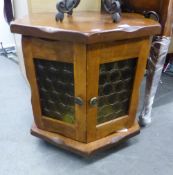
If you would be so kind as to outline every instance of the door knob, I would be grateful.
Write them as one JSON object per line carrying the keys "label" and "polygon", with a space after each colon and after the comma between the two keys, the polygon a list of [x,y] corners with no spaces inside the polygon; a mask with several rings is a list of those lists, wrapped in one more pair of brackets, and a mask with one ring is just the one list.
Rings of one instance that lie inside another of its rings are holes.
{"label": "door knob", "polygon": [[74,102],[74,103],[80,105],[81,107],[84,103],[83,99],[80,97],[75,97]]}
{"label": "door knob", "polygon": [[92,99],[91,97],[90,104],[91,106],[96,107],[98,104],[98,98],[97,97],[93,97]]}

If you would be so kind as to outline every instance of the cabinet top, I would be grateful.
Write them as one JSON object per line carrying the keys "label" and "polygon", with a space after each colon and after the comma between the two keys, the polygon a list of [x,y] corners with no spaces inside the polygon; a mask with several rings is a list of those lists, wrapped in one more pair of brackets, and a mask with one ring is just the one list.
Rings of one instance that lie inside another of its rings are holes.
{"label": "cabinet top", "polygon": [[71,17],[65,17],[64,22],[56,22],[54,13],[46,13],[34,14],[27,16],[22,19],[17,19],[11,23],[11,31],[14,33],[22,34],[22,35],[48,39],[55,40],[59,40],[76,42],[87,43],[93,43],[109,41],[115,40],[119,40],[149,36],[155,35],[160,33],[161,28],[159,23],[151,19],[146,19],[143,15],[132,13],[123,13],[121,21],[118,23],[113,23],[110,15],[106,14],[102,14],[98,12],[75,12]]}

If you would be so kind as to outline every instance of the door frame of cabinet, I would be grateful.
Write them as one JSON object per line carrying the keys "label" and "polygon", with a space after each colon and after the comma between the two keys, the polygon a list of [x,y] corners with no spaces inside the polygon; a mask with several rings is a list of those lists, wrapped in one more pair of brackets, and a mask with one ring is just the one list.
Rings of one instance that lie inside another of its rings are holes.
{"label": "door frame of cabinet", "polygon": [[[38,128],[41,129],[52,132],[56,132],[70,138],[84,143],[88,143],[104,137],[124,128],[129,128],[134,125],[137,110],[139,95],[140,84],[142,80],[144,73],[148,55],[149,53],[150,42],[149,37],[143,38],[120,41],[115,41],[103,43],[86,45],[81,43],[74,43],[58,41],[46,40],[23,36],[22,41],[25,64],[28,79],[30,83],[32,91],[32,103],[35,122]],[[34,64],[34,58],[44,59],[54,61],[59,61],[74,64],[74,75],[75,97],[81,97],[83,100],[83,106],[75,105],[75,117],[76,121],[74,125],[42,116],[41,109],[40,100]],[[97,125],[97,107],[92,107],[89,102],[91,98],[98,96],[99,68],[100,64],[108,63],[116,61],[126,60],[132,58],[137,58],[137,66],[136,70],[128,115]],[[123,52],[119,51],[123,50]]]}
{"label": "door frame of cabinet", "polygon": [[131,97],[130,102],[128,115],[97,125],[97,107],[91,105],[87,103],[87,142],[91,142],[109,135],[115,132],[124,128],[130,128],[135,122],[136,115],[138,104],[140,85],[145,71],[145,67],[149,53],[150,43],[149,37],[144,38],[134,39],[129,40],[119,41],[115,41],[107,43],[92,44],[87,47],[87,85],[88,83],[87,92],[87,100],[88,102],[94,97],[98,97],[99,71],[100,64],[108,63],[118,61],[127,60],[133,58],[137,58],[137,65],[135,75]]}
{"label": "door frame of cabinet", "polygon": [[[86,142],[86,46],[83,44],[77,44],[66,42],[59,41],[55,41],[40,39],[24,36],[22,38],[22,45],[27,76],[30,83],[32,94],[32,102],[34,117],[35,122],[38,128],[44,130],[61,134],[69,138],[82,142]],[[38,58],[43,60],[54,61],[58,61],[68,63],[74,63],[74,77],[75,97],[81,97],[83,100],[83,105],[79,105],[75,104],[75,124],[69,124],[61,121],[46,117],[42,116],[41,108],[39,92],[36,77],[36,73],[34,63],[34,58]]]}

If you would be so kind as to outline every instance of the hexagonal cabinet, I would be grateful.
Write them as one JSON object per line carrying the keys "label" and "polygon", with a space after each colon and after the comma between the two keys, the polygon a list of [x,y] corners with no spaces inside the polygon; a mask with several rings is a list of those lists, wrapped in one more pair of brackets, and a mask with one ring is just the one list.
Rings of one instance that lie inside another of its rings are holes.
{"label": "hexagonal cabinet", "polygon": [[150,36],[160,33],[160,25],[156,22],[150,19],[146,19],[142,15],[130,13],[123,13],[121,21],[117,24],[113,23],[109,15],[96,12],[77,12],[71,17],[65,18],[63,22],[59,23],[54,20],[54,14],[36,14],[14,21],[11,25],[11,32],[22,34],[23,51],[27,75],[31,86],[32,94],[32,104],[35,122],[30,132],[36,136],[44,139],[60,147],[85,155],[89,155],[96,151],[113,145],[123,140],[133,136],[139,133],[139,127],[135,119],[137,108],[140,84],[143,77],[149,52],[150,44]]}

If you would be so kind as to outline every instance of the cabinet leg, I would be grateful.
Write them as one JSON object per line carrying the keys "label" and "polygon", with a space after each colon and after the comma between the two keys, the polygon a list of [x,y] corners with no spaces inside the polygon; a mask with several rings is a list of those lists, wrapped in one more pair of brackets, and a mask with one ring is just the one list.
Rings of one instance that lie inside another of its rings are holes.
{"label": "cabinet leg", "polygon": [[150,57],[149,57],[147,70],[146,85],[145,92],[144,103],[142,111],[139,117],[139,122],[141,126],[146,126],[150,124],[152,119],[151,118],[151,113],[154,100],[155,96],[159,83],[161,75],[163,68],[170,44],[171,40],[171,37],[159,36],[155,36],[153,39],[150,53]]}

